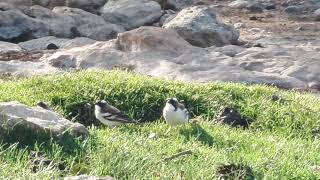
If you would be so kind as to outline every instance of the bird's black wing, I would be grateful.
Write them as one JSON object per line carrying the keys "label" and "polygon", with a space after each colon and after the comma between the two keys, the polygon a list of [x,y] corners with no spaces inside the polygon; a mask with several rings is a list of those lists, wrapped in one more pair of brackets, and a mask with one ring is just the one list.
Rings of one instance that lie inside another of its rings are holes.
{"label": "bird's black wing", "polygon": [[106,112],[102,114],[103,118],[104,118],[110,121],[112,121],[124,123],[135,123],[135,121],[131,120],[127,115],[122,113],[121,111],[114,107],[110,105],[107,108]]}

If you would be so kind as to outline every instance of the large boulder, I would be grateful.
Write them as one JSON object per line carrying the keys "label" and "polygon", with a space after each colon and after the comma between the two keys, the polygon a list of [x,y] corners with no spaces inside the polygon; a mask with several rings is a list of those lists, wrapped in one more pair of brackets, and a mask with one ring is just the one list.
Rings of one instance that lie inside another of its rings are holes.
{"label": "large boulder", "polygon": [[151,52],[153,51],[169,53],[179,54],[183,53],[186,49],[190,48],[190,44],[182,38],[173,30],[168,30],[160,28],[148,27],[140,27],[140,28],[129,31],[119,34],[118,39],[117,37],[116,43],[119,49],[123,51],[130,52]]}
{"label": "large boulder", "polygon": [[53,12],[49,9],[36,5],[37,6],[27,7],[21,8],[22,12],[28,16],[35,19],[43,22],[49,29],[51,37],[52,36],[67,38],[70,38],[74,36],[73,31],[72,33],[72,28],[75,28],[77,25],[73,18],[69,16],[66,15]]}
{"label": "large boulder", "polygon": [[[0,4],[1,11],[0,12],[0,41],[20,42],[36,38],[44,37],[49,35],[49,29],[47,25],[43,22],[40,20],[35,19],[28,16],[22,13],[21,11],[8,8],[10,6],[8,6],[4,4]],[[6,9],[1,8],[5,5]]]}
{"label": "large boulder", "polygon": [[176,30],[179,34],[181,36],[192,45],[200,47],[221,46],[236,43],[239,37],[239,32],[233,27],[225,24],[218,21],[215,14],[212,9],[204,6],[195,6],[184,9],[177,14],[177,16],[163,26],[164,28],[168,28]]}
{"label": "large boulder", "polygon": [[97,13],[98,9],[105,5],[107,1],[108,0],[68,0],[66,6],[74,8],[82,9],[89,12],[93,13]]}
{"label": "large boulder", "polygon": [[[18,102],[5,102],[0,104],[0,127],[8,132],[10,136],[15,136],[15,139],[19,140],[19,142],[26,140],[26,141],[35,138],[40,141],[49,138],[54,137],[52,138],[60,139],[69,132],[76,137],[87,137],[89,133],[87,129],[82,125],[78,123],[74,123],[64,118],[55,112],[38,107],[28,107],[25,105]],[[8,137],[11,139],[13,137]]]}
{"label": "large boulder", "polygon": [[102,40],[102,41],[111,39],[116,37],[118,33],[125,31],[122,27],[111,23],[105,22],[103,18],[99,16],[87,12],[80,9],[65,7],[57,7],[53,9],[53,12],[67,16],[72,17],[75,23],[74,26],[71,30],[72,31],[74,35],[86,37],[97,40]]}
{"label": "large boulder", "polygon": [[141,28],[120,34],[116,40],[105,42],[101,42],[81,47],[59,51],[50,56],[42,58],[42,61],[54,62],[61,64],[65,67],[71,64],[62,64],[65,62],[72,62],[71,68],[88,69],[95,68],[104,69],[123,68],[148,75],[166,78],[175,80],[205,82],[215,81],[242,82],[260,84],[272,84],[284,88],[308,88],[310,83],[320,83],[320,73],[319,75],[320,62],[313,58],[320,55],[315,49],[317,49],[319,40],[312,40],[308,46],[303,45],[304,41],[293,39],[289,41],[283,38],[258,42],[264,44],[265,48],[254,47],[250,48],[242,48],[237,46],[233,46],[202,48],[191,46],[172,30],[153,27],[141,27]]}
{"label": "large boulder", "polygon": [[7,3],[18,6],[31,6],[33,4],[33,0],[0,0],[1,4],[3,1],[3,3]]}
{"label": "large boulder", "polygon": [[160,5],[156,1],[138,0],[111,0],[102,8],[101,8],[100,12],[102,16],[106,21],[111,23],[120,25],[126,29],[129,30],[145,25],[150,25],[159,20],[162,14]]}

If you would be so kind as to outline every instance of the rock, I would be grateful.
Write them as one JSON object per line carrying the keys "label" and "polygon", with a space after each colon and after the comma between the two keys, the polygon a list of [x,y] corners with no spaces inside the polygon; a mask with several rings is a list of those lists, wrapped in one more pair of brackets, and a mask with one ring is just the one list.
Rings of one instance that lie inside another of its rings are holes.
{"label": "rock", "polygon": [[11,43],[5,42],[0,41],[0,53],[6,53],[14,51],[14,52],[21,51],[22,51],[22,49],[19,45]]}
{"label": "rock", "polygon": [[82,37],[73,39],[64,39],[51,36],[49,36],[47,37],[41,38],[19,43],[19,44],[24,50],[33,51],[45,50],[49,44],[55,44],[58,48],[58,49],[62,48],[63,49],[68,49],[72,48],[86,45],[95,43],[96,41],[91,39]]}
{"label": "rock", "polygon": [[44,37],[49,35],[49,29],[46,25],[46,24],[41,21],[32,18],[27,16],[21,12],[17,10],[3,10],[5,11],[0,11],[0,41],[20,42],[36,38]]}
{"label": "rock", "polygon": [[220,52],[225,55],[232,57],[236,56],[237,54],[244,51],[245,49],[243,47],[232,45],[226,45],[228,46],[218,47],[217,49],[215,46],[212,50],[210,49],[207,50],[218,52]]}
{"label": "rock", "polygon": [[[48,52],[36,61],[30,61],[24,62],[12,60],[6,61],[0,61],[0,73],[10,73],[16,75],[40,75],[75,69],[102,69],[125,68],[138,73],[174,80],[192,82],[210,82],[215,81],[238,82],[245,82],[249,84],[267,84],[288,89],[292,88],[307,89],[310,82],[320,82],[320,62],[315,57],[320,56],[319,50],[320,39],[313,37],[308,39],[295,37],[285,38],[262,38],[257,41],[253,41],[251,46],[244,48],[239,46],[231,45],[220,47],[199,48],[191,45],[187,42],[173,30],[154,27],[142,27],[140,28],[119,34],[117,39],[104,42],[98,42],[75,48],[65,49],[60,48],[57,52]],[[265,47],[252,47],[254,46],[261,46]],[[54,67],[48,63],[54,64]]]}
{"label": "rock", "polygon": [[320,91],[320,82],[311,82],[309,83],[308,84],[308,88],[311,89],[315,90]]}
{"label": "rock", "polygon": [[174,11],[172,12],[168,10],[167,11],[166,9],[165,14],[162,15],[159,21],[159,25],[162,26],[171,20],[176,17],[176,13]]}
{"label": "rock", "polygon": [[239,37],[239,32],[232,27],[222,23],[217,20],[214,12],[208,8],[204,6],[195,6],[184,9],[177,14],[177,16],[163,26],[164,28],[168,28],[176,30],[179,34],[181,36],[192,45],[200,47],[209,47],[214,45],[217,46],[222,46],[234,43],[236,43]]}
{"label": "rock", "polygon": [[290,6],[284,9],[284,12],[288,14],[299,14],[303,13],[304,9],[304,6],[298,5],[294,6]]}
{"label": "rock", "polygon": [[2,2],[18,6],[31,6],[33,1],[34,0],[0,0],[0,2]]}
{"label": "rock", "polygon": [[317,21],[320,21],[320,9],[316,9],[318,10],[314,11],[314,16]]}
{"label": "rock", "polygon": [[74,36],[73,32],[71,30],[72,28],[77,26],[77,25],[73,18],[69,16],[65,15],[61,13],[57,13],[53,12],[49,9],[39,6],[31,6],[33,7],[29,7],[21,8],[23,12],[23,13],[32,18],[34,18],[42,22],[46,25],[50,32],[50,35],[53,36],[65,38],[70,38]]}
{"label": "rock", "polygon": [[246,0],[235,0],[228,4],[228,6],[232,8],[243,9],[250,5],[252,3]]}
{"label": "rock", "polygon": [[123,27],[127,30],[130,30],[142,26],[146,25],[150,25],[159,20],[162,14],[160,5],[156,2],[152,1],[138,0],[133,1],[131,0],[109,0],[107,4],[100,10],[100,12],[105,21],[115,24],[117,24]]}
{"label": "rock", "polygon": [[264,9],[264,6],[262,4],[258,3],[254,3],[249,5],[245,8],[251,12],[256,13],[262,13]]}
{"label": "rock", "polygon": [[116,43],[119,49],[126,52],[150,52],[154,51],[159,52],[157,51],[168,53],[176,54],[180,54],[190,46],[186,41],[179,36],[176,32],[172,30],[168,30],[160,28],[146,27],[142,27],[137,29],[123,33],[119,34],[118,39],[117,37]]}
{"label": "rock", "polygon": [[265,9],[268,10],[272,10],[276,9],[276,4],[272,3],[267,3],[269,4],[265,4]]}
{"label": "rock", "polygon": [[62,138],[66,133],[69,130],[71,134],[77,137],[87,137],[89,133],[87,129],[82,125],[78,123],[74,123],[62,117],[58,114],[54,112],[40,108],[35,107],[31,108],[18,102],[5,102],[0,104],[0,121],[1,127],[10,133],[10,135],[15,136],[18,141],[18,138],[20,142],[27,139],[36,139],[40,141],[52,137],[58,139]]}
{"label": "rock", "polygon": [[234,26],[237,30],[238,29],[244,28],[247,26],[243,23],[235,23]]}
{"label": "rock", "polygon": [[71,56],[57,56],[57,57],[54,55],[49,58],[48,59],[49,64],[53,66],[54,67],[61,69],[65,69],[76,68],[76,59]]}
{"label": "rock", "polygon": [[56,50],[60,48],[55,44],[53,43],[49,43],[46,47],[47,50]]}
{"label": "rock", "polygon": [[109,176],[105,177],[99,177],[84,175],[79,175],[81,176],[66,177],[65,176],[64,180],[115,180],[115,179]]}
{"label": "rock", "polygon": [[105,5],[107,1],[108,0],[68,0],[68,3],[65,5],[69,7],[81,9],[92,13],[97,13],[99,9]]}
{"label": "rock", "polygon": [[51,9],[57,6],[65,6],[69,3],[66,3],[71,0],[32,0],[32,5],[39,5],[43,7]]}
{"label": "rock", "polygon": [[57,7],[53,9],[53,12],[69,16],[73,19],[75,23],[74,26],[75,30],[72,30],[77,32],[76,34],[96,40],[100,40],[102,41],[111,39],[116,37],[118,33],[122,32],[125,30],[123,28],[117,25],[106,22],[104,20],[102,17],[89,13],[80,9],[71,8],[65,7]]}

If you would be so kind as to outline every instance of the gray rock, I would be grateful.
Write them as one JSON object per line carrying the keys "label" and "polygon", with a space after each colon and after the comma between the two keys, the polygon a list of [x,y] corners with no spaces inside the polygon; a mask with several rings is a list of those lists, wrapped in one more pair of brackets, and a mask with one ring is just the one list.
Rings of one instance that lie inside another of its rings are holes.
{"label": "gray rock", "polygon": [[229,7],[237,9],[245,9],[251,11],[249,12],[259,13],[263,12],[263,11],[265,7],[260,2],[256,2],[251,0],[237,0],[235,1],[234,1],[228,4]]}
{"label": "gray rock", "polygon": [[36,38],[44,37],[49,35],[49,29],[46,24],[39,20],[29,17],[21,12],[17,10],[3,10],[5,11],[0,11],[0,41],[20,42]]}
{"label": "gray rock", "polygon": [[22,51],[22,49],[19,45],[11,43],[5,42],[0,41],[0,53],[5,53],[15,51]]}
{"label": "gray rock", "polygon": [[160,5],[157,2],[144,0],[134,0],[136,1],[128,0],[110,0],[100,11],[101,15],[106,21],[111,23],[120,25],[126,29],[129,30],[145,25],[150,25],[159,20],[162,14]]}
{"label": "gray rock", "polygon": [[317,21],[320,21],[320,9],[316,9],[318,10],[314,11],[314,16]]}
{"label": "gray rock", "polygon": [[35,39],[28,41],[19,43],[19,46],[23,48],[25,50],[32,51],[39,50],[43,50],[47,49],[47,46],[52,43],[59,47],[59,49],[68,49],[82,46],[95,43],[97,41],[88,38],[82,37],[77,38],[73,39],[65,39],[59,38],[52,36],[47,36],[49,37],[38,38],[40,39]]}
{"label": "gray rock", "polygon": [[43,22],[48,27],[50,31],[50,35],[53,36],[65,38],[70,38],[74,36],[73,32],[70,30],[77,25],[73,18],[69,16],[66,15],[53,12],[49,9],[37,5],[30,7],[26,7],[22,9],[23,13],[29,16]]}
{"label": "gray rock", "polygon": [[53,9],[53,13],[54,12],[58,14],[62,14],[70,17],[74,19],[75,24],[74,28],[70,30],[72,31],[79,36],[87,37],[96,40],[102,40],[102,41],[111,39],[116,37],[118,33],[122,32],[125,30],[123,28],[117,25],[106,22],[104,20],[102,17],[89,13],[80,9],[65,7],[57,7]]}
{"label": "gray rock", "polygon": [[288,14],[299,14],[303,13],[303,12],[305,9],[305,7],[300,5],[295,5],[297,6],[290,6],[284,9],[284,12]]}
{"label": "gray rock", "polygon": [[245,0],[235,0],[228,4],[229,7],[234,8],[241,9],[245,8],[250,5],[252,4],[252,2]]}
{"label": "gray rock", "polygon": [[201,2],[198,0],[155,0],[161,4],[163,4],[164,8],[162,9],[175,9],[173,10],[178,9],[182,9],[186,7],[199,4]]}
{"label": "gray rock", "polygon": [[176,17],[177,14],[173,11],[173,12],[168,10],[167,9],[161,18],[160,17],[159,24],[160,26],[164,26],[163,25],[171,20]]}
{"label": "gray rock", "polygon": [[89,134],[88,130],[82,125],[78,123],[74,123],[62,117],[58,114],[52,111],[37,107],[31,108],[18,102],[5,102],[0,104],[0,123],[1,127],[12,133],[17,139],[21,138],[22,139],[26,138],[23,136],[32,136],[29,134],[25,134],[26,132],[30,132],[37,138],[51,137],[59,139],[68,131],[73,135],[77,137],[87,137]]}
{"label": "gray rock", "polygon": [[130,31],[125,32],[120,34],[115,42],[120,50],[127,52],[150,52],[155,51],[159,52],[159,51],[167,53],[180,54],[187,49],[190,45],[174,31],[170,29],[166,30],[161,28],[147,27],[143,27]]}
{"label": "gray rock", "polygon": [[302,41],[288,43],[286,39],[276,39],[271,41],[279,44],[273,45],[266,41],[260,43],[264,44],[265,48],[243,48],[235,46],[200,48],[192,46],[185,41],[175,32],[160,28],[152,27],[141,27],[141,28],[120,34],[116,41],[100,42],[92,45],[61,51],[54,54],[50,58],[56,58],[63,57],[76,59],[77,68],[81,69],[100,68],[111,69],[115,67],[131,67],[131,70],[148,75],[183,81],[195,81],[199,82],[222,81],[272,84],[284,88],[307,88],[309,82],[320,82],[319,74],[320,62],[313,58],[320,54],[316,51],[309,48],[317,47],[317,45],[312,43],[310,47],[299,45]]}
{"label": "gray rock", "polygon": [[66,6],[70,7],[75,8],[81,9],[92,13],[97,13],[99,8],[100,8],[106,4],[107,0],[68,0]]}
{"label": "gray rock", "polygon": [[33,1],[34,0],[0,0],[0,2],[2,2],[14,5],[25,6],[31,6]]}
{"label": "gray rock", "polygon": [[252,43],[262,44],[264,48],[256,47],[243,48],[235,45],[229,45],[222,47],[199,48],[191,45],[180,36],[174,30],[154,27],[141,27],[137,29],[119,34],[117,39],[104,42],[98,42],[80,47],[68,49],[60,49],[56,52],[52,54],[47,54],[37,61],[33,62],[9,61],[0,61],[0,73],[10,73],[20,75],[28,75],[53,73],[73,69],[97,69],[130,68],[130,70],[147,75],[182,81],[210,82],[215,81],[240,82],[259,84],[272,84],[284,88],[294,88],[305,89],[312,88],[316,89],[320,81],[320,63],[316,57],[320,56],[319,50],[320,44],[320,39],[315,37],[309,38],[308,39],[295,37],[285,38],[263,38]]}
{"label": "gray rock", "polygon": [[236,43],[239,37],[239,32],[234,28],[228,25],[222,23],[217,20],[215,14],[212,10],[207,7],[203,6],[195,6],[184,9],[177,14],[177,16],[163,26],[165,28],[170,28],[176,30],[179,34],[181,36],[192,45],[202,47],[209,47],[214,45],[217,46],[222,46],[234,43]]}

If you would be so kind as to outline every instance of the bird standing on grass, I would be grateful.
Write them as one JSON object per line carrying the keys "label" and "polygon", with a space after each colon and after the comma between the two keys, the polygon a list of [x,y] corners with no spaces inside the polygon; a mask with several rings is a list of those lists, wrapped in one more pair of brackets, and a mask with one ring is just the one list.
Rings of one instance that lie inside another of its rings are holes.
{"label": "bird standing on grass", "polygon": [[165,119],[165,120],[171,127],[175,127],[175,126],[187,123],[189,118],[189,114],[187,110],[183,104],[179,102],[176,98],[168,98],[165,106],[163,110],[163,115]]}
{"label": "bird standing on grass", "polygon": [[119,110],[113,106],[108,104],[106,101],[102,100],[95,103],[95,117],[102,123],[112,128],[120,125],[126,123],[137,123],[136,121],[132,120],[126,115],[124,114]]}

